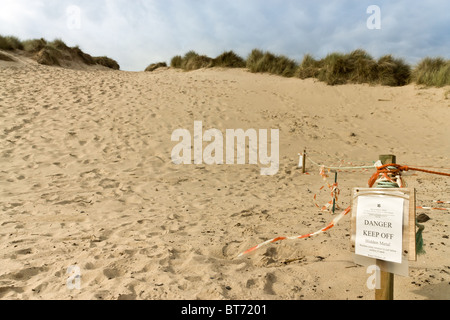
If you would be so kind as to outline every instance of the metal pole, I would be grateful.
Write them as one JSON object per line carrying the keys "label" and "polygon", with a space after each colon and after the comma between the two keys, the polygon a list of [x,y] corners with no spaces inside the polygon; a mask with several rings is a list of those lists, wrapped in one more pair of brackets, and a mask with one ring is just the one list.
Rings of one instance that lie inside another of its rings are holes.
{"label": "metal pole", "polygon": [[[333,199],[333,205],[332,209],[333,215],[335,214],[336,204],[336,192],[334,192]],[[337,183],[337,178],[338,174],[336,170],[335,172],[335,186]]]}

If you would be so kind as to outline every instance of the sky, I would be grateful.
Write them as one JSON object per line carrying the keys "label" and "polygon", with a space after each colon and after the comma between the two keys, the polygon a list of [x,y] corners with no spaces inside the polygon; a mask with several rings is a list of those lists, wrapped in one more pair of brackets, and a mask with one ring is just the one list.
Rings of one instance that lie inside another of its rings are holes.
{"label": "sky", "polygon": [[[300,62],[305,54],[310,54],[317,58],[321,58],[332,52],[348,52],[361,48],[376,58],[389,54],[402,58],[413,65],[426,56],[450,58],[450,1],[446,0],[319,0],[315,1],[309,0],[0,0],[0,35],[15,35],[21,39],[44,38],[48,40],[61,39],[69,46],[79,45],[83,51],[94,56],[107,56],[116,60],[124,71],[143,71],[149,64],[164,61],[168,63],[174,55],[182,55],[191,50],[214,58],[225,51],[232,50],[244,58],[255,48],[285,55]],[[376,5],[381,10],[368,12],[368,7]]]}

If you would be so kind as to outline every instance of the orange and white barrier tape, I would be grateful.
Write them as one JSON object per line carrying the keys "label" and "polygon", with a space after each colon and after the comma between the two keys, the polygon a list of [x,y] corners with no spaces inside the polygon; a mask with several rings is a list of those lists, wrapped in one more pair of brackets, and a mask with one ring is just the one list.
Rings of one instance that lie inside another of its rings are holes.
{"label": "orange and white barrier tape", "polygon": [[304,235],[289,237],[278,237],[264,242],[254,247],[253,247],[238,255],[237,258],[239,258],[250,253],[255,251],[260,248],[273,243],[286,240],[296,240],[303,239],[315,236],[322,233],[326,232],[338,224],[339,221],[344,217],[350,213],[351,209],[351,207],[349,207],[338,216],[330,223],[324,228],[313,233],[311,233]]}
{"label": "orange and white barrier tape", "polygon": [[450,208],[443,208],[427,207],[420,206],[416,207],[417,209],[428,210],[435,210],[446,211],[450,211]]}
{"label": "orange and white barrier tape", "polygon": [[325,172],[325,166],[321,166],[320,172],[319,173],[327,184],[322,186],[319,190],[319,192],[323,190],[326,186],[330,189],[331,199],[330,201],[323,206],[322,207],[318,205],[317,200],[317,192],[313,197],[314,203],[317,208],[321,208],[322,211],[327,211],[332,209],[333,205],[333,201],[334,199],[335,209],[340,209],[340,208],[337,203],[339,194],[340,194],[340,190],[338,188],[338,183],[330,184],[327,180],[328,176]]}
{"label": "orange and white barrier tape", "polygon": [[[314,195],[313,200],[314,198],[314,203],[317,208],[321,208],[322,211],[328,211],[332,209],[333,205],[333,199],[335,199],[334,201],[335,205],[335,209],[340,209],[339,205],[336,203],[338,199],[338,194],[339,196],[340,191],[338,188],[338,184],[336,183],[332,185],[328,184],[328,186],[331,190],[331,196],[332,200],[331,200],[327,203],[324,206],[320,207],[317,202],[317,194]],[[325,187],[326,186],[322,186],[319,191],[323,190]]]}
{"label": "orange and white barrier tape", "polygon": [[[425,210],[435,210],[446,211],[450,211],[450,208],[431,207],[423,206],[418,206],[415,208]],[[440,204],[450,204],[450,201],[447,201],[433,200],[433,203]]]}

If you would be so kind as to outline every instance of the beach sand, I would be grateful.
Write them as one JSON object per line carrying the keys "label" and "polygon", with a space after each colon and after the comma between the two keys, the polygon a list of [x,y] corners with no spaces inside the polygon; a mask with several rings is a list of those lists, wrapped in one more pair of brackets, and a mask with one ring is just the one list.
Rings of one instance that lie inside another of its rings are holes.
{"label": "beach sand", "polygon": [[[311,160],[325,165],[372,165],[381,154],[396,154],[398,163],[404,165],[449,168],[450,105],[445,88],[423,88],[413,85],[396,88],[364,85],[328,86],[312,79],[304,80],[251,73],[242,69],[209,69],[187,72],[165,68],[149,73],[104,70],[100,68],[68,69],[42,66],[19,56],[19,62],[0,62],[0,299],[116,299],[183,300],[187,299],[266,300],[374,300],[374,291],[367,288],[368,268],[354,264],[351,248],[349,215],[328,232],[308,239],[271,244],[237,260],[238,254],[266,240],[279,236],[293,236],[315,232],[328,224],[335,217],[316,208],[313,197],[324,183],[317,167],[308,162],[308,174],[304,176],[298,168],[298,155],[305,147]],[[260,176],[260,165],[174,165],[171,160],[173,130],[183,128],[193,132],[194,121],[202,121],[205,129],[280,129],[280,169],[275,176]],[[417,210],[431,217],[425,224],[424,238],[426,254],[410,262],[410,277],[395,276],[394,299],[450,299],[449,212]],[[433,200],[450,200],[450,178],[412,171],[405,179],[409,187],[416,188],[418,206],[450,206],[433,204]],[[374,170],[356,170],[338,174],[340,212],[351,204],[351,190],[355,187],[365,187]],[[68,285],[70,267],[76,265],[81,276],[78,289]],[[330,200],[329,191],[318,193],[318,203],[323,204]]]}

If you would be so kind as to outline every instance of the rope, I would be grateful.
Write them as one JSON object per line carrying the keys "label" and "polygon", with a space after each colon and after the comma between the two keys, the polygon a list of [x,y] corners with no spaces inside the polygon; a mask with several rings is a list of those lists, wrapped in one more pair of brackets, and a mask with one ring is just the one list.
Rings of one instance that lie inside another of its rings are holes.
{"label": "rope", "polygon": [[445,176],[449,176],[450,178],[450,173],[446,173],[428,170],[424,169],[405,166],[394,164],[388,164],[377,168],[377,172],[373,174],[371,178],[369,180],[369,187],[372,187],[379,178],[380,175],[382,175],[386,178],[388,174],[399,174],[404,171],[417,171],[432,174],[440,175]]}
{"label": "rope", "polygon": [[310,157],[305,158],[313,164],[319,167],[323,167],[330,170],[349,170],[368,169],[372,169],[375,167],[374,165],[370,166],[359,166],[343,167],[329,166],[321,165],[312,160]]}
{"label": "rope", "polygon": [[[380,188],[403,188],[403,183],[401,177],[401,173],[405,171],[417,171],[431,174],[435,174],[445,176],[450,176],[450,174],[446,173],[417,168],[395,164],[388,164],[378,167],[377,168],[377,172],[373,174],[369,181],[369,187],[372,187],[376,184]],[[416,233],[416,248],[417,254],[424,254],[425,252],[423,248],[423,237],[424,225],[419,224],[416,219],[416,226],[418,229]]]}
{"label": "rope", "polygon": [[[337,181],[331,185],[327,180],[328,176],[325,172],[325,168],[329,171],[339,172],[351,170],[355,171],[358,170],[365,170],[372,169],[375,167],[374,165],[370,166],[353,166],[349,167],[335,166],[331,166],[321,165],[314,161],[310,157],[306,157],[311,163],[319,167],[320,167],[320,175],[326,183],[319,189],[319,193],[327,186],[330,191],[331,196],[331,200],[322,207],[317,204],[317,192],[313,197],[315,206],[323,211],[327,211],[332,210],[333,215],[335,213],[335,209],[341,209],[337,203],[338,197],[340,192]],[[351,162],[347,162],[348,164],[352,164]],[[342,159],[341,161],[343,164],[344,162]]]}
{"label": "rope", "polygon": [[[369,181],[369,187],[372,188],[375,184],[377,188],[399,188],[403,187],[403,183],[401,177],[401,172],[410,170],[407,166],[402,166],[395,164],[387,164],[389,165],[384,165],[377,168],[377,172],[373,174]],[[415,239],[416,245],[416,253],[421,254],[425,253],[423,246],[423,238],[422,234],[425,226],[419,224],[416,218],[415,224],[418,229],[416,233]]]}

